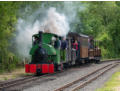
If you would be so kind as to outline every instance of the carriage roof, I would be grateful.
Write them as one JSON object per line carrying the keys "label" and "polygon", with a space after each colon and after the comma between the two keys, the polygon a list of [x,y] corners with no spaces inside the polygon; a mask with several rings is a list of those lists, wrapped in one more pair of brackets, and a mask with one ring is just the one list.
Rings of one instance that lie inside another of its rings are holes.
{"label": "carriage roof", "polygon": [[88,38],[89,36],[86,35],[73,32],[69,32],[68,35],[68,36],[73,37],[84,37]]}

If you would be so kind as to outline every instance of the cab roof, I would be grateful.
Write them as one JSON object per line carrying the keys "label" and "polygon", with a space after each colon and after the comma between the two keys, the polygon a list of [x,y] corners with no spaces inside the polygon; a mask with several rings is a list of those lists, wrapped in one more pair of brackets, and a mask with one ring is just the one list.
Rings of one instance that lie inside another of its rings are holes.
{"label": "cab roof", "polygon": [[[49,34],[59,37],[61,36],[56,35],[56,34],[43,32],[43,34]],[[38,36],[40,35],[38,34],[34,34],[33,37]]]}

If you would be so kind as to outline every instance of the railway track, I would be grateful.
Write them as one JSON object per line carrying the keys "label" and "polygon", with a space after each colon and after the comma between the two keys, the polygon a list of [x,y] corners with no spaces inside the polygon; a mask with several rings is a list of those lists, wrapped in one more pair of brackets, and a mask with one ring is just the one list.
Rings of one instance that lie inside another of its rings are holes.
{"label": "railway track", "polygon": [[98,77],[102,75],[111,69],[115,67],[120,63],[118,62],[117,62],[113,64],[109,64],[94,71],[84,76],[79,78],[80,79],[74,80],[74,81],[67,84],[55,90],[56,91],[76,91],[84,87],[89,83],[93,81],[98,78]]}
{"label": "railway track", "polygon": [[1,82],[0,85],[0,91],[5,91],[6,88],[8,88],[21,85],[22,84],[24,84],[28,82],[35,81],[38,79],[40,79],[50,76],[54,75],[58,73],[62,73],[61,72],[57,72],[53,74],[46,74],[39,76],[30,76],[19,79],[14,80],[10,81]]}
{"label": "railway track", "polygon": [[[55,75],[62,72],[57,72],[53,74],[49,74],[38,76],[29,76],[22,78],[10,81],[0,82],[0,91],[5,91],[6,88],[9,88],[21,85],[22,84],[24,84],[28,82],[37,80],[38,79],[42,79],[44,76],[44,78],[52,75]],[[97,70],[96,71],[89,74],[88,75],[81,78],[76,81],[75,81],[64,86],[54,91],[60,91],[68,87],[69,87],[75,83],[76,83],[81,80],[86,78],[86,77],[91,75],[96,72],[97,72],[103,68],[107,68],[107,67],[112,65],[113,64],[108,64],[110,65],[107,65]],[[74,89],[73,91],[75,91]],[[116,63],[116,65],[117,65],[117,64]],[[79,87],[78,86],[78,88],[79,88]],[[71,90],[70,89],[70,91],[71,91]]]}
{"label": "railway track", "polygon": [[13,86],[22,84],[33,80],[36,80],[40,77],[31,76],[27,76],[29,77],[26,77],[19,79],[7,82],[0,83],[0,91],[2,90],[3,91],[5,89]]}

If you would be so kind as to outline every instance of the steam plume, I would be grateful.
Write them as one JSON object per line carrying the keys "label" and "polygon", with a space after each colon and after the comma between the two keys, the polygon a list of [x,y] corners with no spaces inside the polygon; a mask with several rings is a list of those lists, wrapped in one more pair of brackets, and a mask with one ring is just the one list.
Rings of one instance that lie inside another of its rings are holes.
{"label": "steam plume", "polygon": [[55,8],[51,8],[48,10],[47,17],[44,22],[43,24],[45,25],[44,28],[44,32],[53,33],[61,36],[65,36],[68,32],[69,31],[69,27],[68,23],[64,14],[59,14],[56,10]]}
{"label": "steam plume", "polygon": [[40,30],[44,32],[47,32],[56,34],[60,36],[65,36],[71,29],[73,32],[74,28],[74,24],[72,27],[68,25],[70,25],[72,23],[80,22],[80,19],[76,16],[78,12],[84,9],[84,7],[79,3],[81,2],[75,2],[77,3],[71,2],[62,2],[63,6],[62,8],[58,2],[57,7],[58,8],[56,8],[49,6],[48,7],[50,8],[45,8],[44,5],[48,3],[46,3],[42,4],[40,8],[34,12],[30,13],[32,15],[29,15],[28,11],[32,11],[29,9],[31,9],[29,5],[29,7],[26,7],[25,11],[26,13],[20,12],[24,14],[23,15],[21,14],[23,17],[18,19],[17,27],[16,40],[15,39],[17,50],[21,56],[25,57],[29,57],[30,56],[29,53],[30,49],[32,46],[32,35],[38,33],[39,29]]}
{"label": "steam plume", "polygon": [[18,21],[17,28],[17,35],[16,39],[17,49],[20,54],[21,55],[27,57],[29,56],[29,52],[32,45],[32,35],[38,33],[39,30],[42,30],[44,32],[53,33],[61,36],[65,36],[68,33],[69,29],[69,25],[66,18],[64,14],[61,14],[56,11],[56,8],[49,8],[46,14],[47,14],[46,17],[44,17],[43,21],[39,21],[39,19],[37,20],[32,24],[32,22],[26,21],[20,18]]}

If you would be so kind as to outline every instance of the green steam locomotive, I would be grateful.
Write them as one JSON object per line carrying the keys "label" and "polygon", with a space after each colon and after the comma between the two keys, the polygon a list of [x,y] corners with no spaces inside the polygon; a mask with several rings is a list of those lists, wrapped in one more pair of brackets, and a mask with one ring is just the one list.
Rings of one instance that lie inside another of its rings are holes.
{"label": "green steam locomotive", "polygon": [[[94,40],[93,38],[91,39],[89,36],[85,35],[81,35],[76,33],[70,32],[66,37],[66,46],[63,50],[61,47],[61,42],[64,38],[55,34],[49,33],[44,33],[40,31],[39,33],[32,36],[32,47],[30,51],[31,58],[31,62],[30,63],[25,65],[25,72],[28,73],[40,74],[40,73],[44,74],[49,73],[54,73],[56,71],[61,71],[66,68],[68,68],[73,65],[79,65],[80,63],[93,62],[91,61],[99,62],[101,57],[101,52],[100,48],[96,45],[94,45],[98,43],[94,43]],[[75,44],[75,48],[73,45],[76,40],[78,42],[76,46]],[[90,48],[89,47],[89,42],[91,46],[92,45],[94,46]],[[76,48],[77,46],[77,50]]]}

